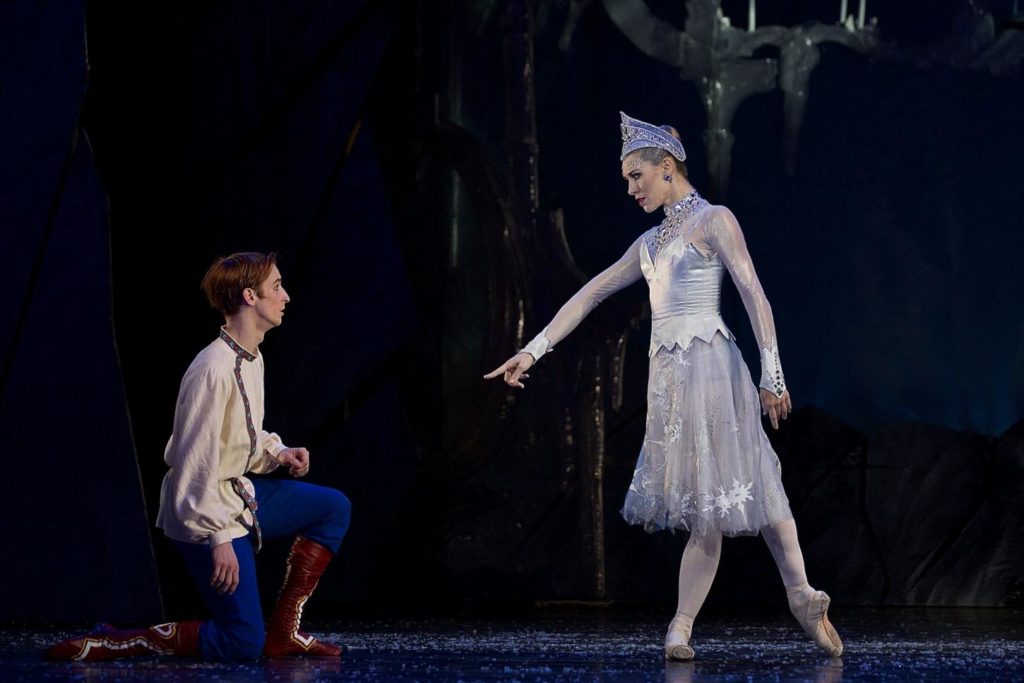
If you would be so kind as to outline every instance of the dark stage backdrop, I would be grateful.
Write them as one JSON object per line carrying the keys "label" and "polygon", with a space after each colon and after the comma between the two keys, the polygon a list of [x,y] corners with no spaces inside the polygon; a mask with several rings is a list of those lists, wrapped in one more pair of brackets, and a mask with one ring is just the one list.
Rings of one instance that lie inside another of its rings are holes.
{"label": "dark stage backdrop", "polygon": [[[701,137],[706,123],[697,88],[635,48],[613,24],[601,2],[537,2],[526,31],[513,19],[518,2],[314,2],[133,5],[98,1],[57,11],[24,1],[0,9],[0,119],[4,126],[0,216],[8,305],[1,330],[0,439],[10,454],[0,536],[10,559],[0,571],[0,620],[140,620],[193,615],[201,608],[167,541],[151,529],[178,383],[192,356],[214,336],[219,321],[203,300],[197,283],[213,257],[237,250],[276,250],[292,302],[284,325],[266,340],[268,428],[313,451],[312,481],[342,488],[355,504],[352,530],[308,612],[324,618],[359,609],[447,609],[575,598],[671,604],[683,534],[649,537],[617,517],[643,433],[648,316],[642,284],[607,302],[533,372],[529,389],[517,396],[478,378],[536,332],[579,283],[612,262],[650,222],[626,197],[618,166],[618,111],[674,125],[683,133],[695,186],[709,187]],[[942,59],[960,3],[949,0],[921,8],[872,5],[886,49],[871,59],[828,45],[812,76],[794,173],[784,171],[782,96],[776,91],[749,99],[737,112],[728,204],[739,218],[776,316],[784,365],[799,411],[774,438],[813,579],[845,604],[1023,604],[1024,311],[1019,303],[1020,201],[1015,182],[1024,170],[1024,81],[1020,67],[1000,74]],[[782,604],[782,591],[763,543],[747,538],[728,544],[712,604]],[[535,101],[538,223],[531,228],[514,180],[525,131],[515,118]],[[832,21],[832,3],[758,2],[761,23]],[[730,292],[724,311],[755,371],[758,367],[746,315]],[[277,589],[285,545],[267,548],[260,582],[268,603]],[[997,26],[1012,51],[1022,36],[1005,3],[992,5]],[[649,0],[652,10],[681,29],[685,3]],[[723,2],[727,15],[740,17],[747,3]]]}
{"label": "dark stage backdrop", "polygon": [[0,315],[0,436],[7,454],[0,508],[0,553],[4,558],[0,578],[0,619],[35,621],[43,619],[92,620],[104,611],[113,619],[153,619],[161,617],[160,593],[116,346],[111,306],[111,264],[108,200],[79,117],[87,84],[84,2],[60,3],[5,3],[0,10],[0,122],[2,126],[0,192],[0,253],[4,258],[2,285],[7,304]]}

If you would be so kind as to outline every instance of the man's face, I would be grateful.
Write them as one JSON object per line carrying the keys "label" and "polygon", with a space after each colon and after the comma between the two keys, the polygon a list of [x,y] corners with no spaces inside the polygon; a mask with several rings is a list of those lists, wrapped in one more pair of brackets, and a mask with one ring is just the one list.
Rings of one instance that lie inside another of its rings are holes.
{"label": "man's face", "polygon": [[282,284],[282,276],[275,264],[266,278],[260,285],[256,294],[254,306],[258,318],[266,323],[268,328],[279,326],[283,320],[284,309],[290,299]]}

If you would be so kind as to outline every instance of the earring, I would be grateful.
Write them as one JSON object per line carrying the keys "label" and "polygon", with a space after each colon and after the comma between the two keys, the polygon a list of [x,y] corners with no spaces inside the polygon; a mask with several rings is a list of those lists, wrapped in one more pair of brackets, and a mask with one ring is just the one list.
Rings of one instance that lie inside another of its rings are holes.
{"label": "earring", "polygon": [[672,178],[672,176],[668,174],[663,175],[663,179],[667,182],[671,182]]}

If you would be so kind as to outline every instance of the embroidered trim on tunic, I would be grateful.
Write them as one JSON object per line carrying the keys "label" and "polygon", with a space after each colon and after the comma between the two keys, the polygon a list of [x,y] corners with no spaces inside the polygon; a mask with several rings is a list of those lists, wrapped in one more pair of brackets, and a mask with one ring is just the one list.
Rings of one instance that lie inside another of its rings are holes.
{"label": "embroidered trim on tunic", "polygon": [[[235,365],[233,371],[237,385],[241,395],[245,411],[246,425],[250,443],[250,448],[244,472],[248,472],[257,448],[257,435],[252,416],[250,402],[242,378],[241,369],[243,361],[253,362],[258,357],[243,347],[229,335],[225,329],[221,328],[219,337],[236,353]],[[246,490],[240,478],[232,478],[231,483],[234,490],[250,513],[253,521],[253,529],[256,539],[256,553],[262,548],[262,533],[256,513],[258,506],[256,499]]]}
{"label": "embroidered trim on tunic", "polygon": [[237,385],[240,391],[244,407],[247,430],[250,442],[250,450],[245,471],[247,472],[251,463],[251,459],[255,455],[257,446],[257,433],[253,422],[250,403],[241,375],[241,367],[243,360],[252,362],[256,360],[257,356],[251,353],[235,341],[224,328],[221,328],[220,337],[236,354],[234,373]]}

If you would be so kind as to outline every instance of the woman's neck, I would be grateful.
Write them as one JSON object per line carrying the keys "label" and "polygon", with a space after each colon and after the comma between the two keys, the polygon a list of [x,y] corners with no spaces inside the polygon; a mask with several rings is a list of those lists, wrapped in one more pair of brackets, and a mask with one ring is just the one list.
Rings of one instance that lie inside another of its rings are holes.
{"label": "woman's neck", "polygon": [[694,190],[693,186],[684,178],[680,178],[677,182],[673,182],[671,189],[662,208],[668,207],[680,201]]}

